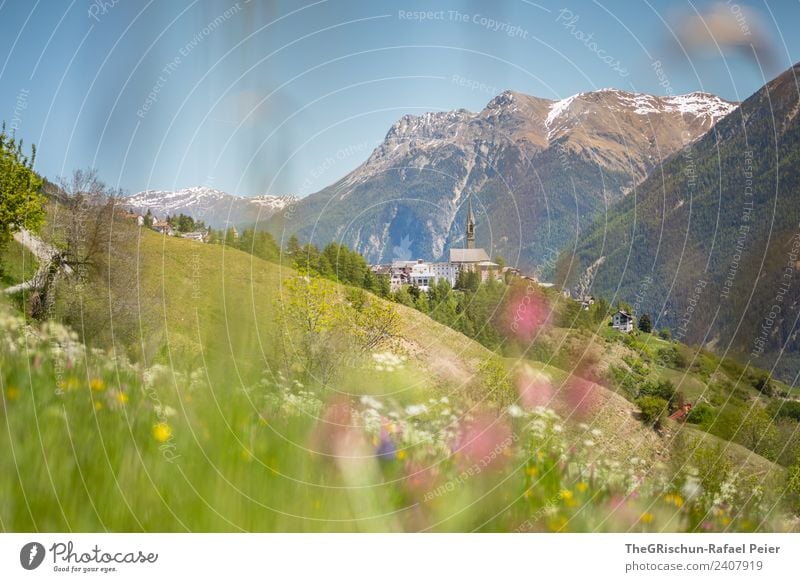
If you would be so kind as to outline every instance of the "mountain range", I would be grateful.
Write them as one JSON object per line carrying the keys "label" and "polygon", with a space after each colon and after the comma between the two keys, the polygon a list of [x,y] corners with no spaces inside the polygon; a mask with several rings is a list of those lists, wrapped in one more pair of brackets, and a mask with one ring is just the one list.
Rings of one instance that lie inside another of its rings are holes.
{"label": "mountain range", "polygon": [[800,311],[800,98],[800,65],[795,65],[759,90],[699,140],[672,155],[637,187],[635,195],[626,197],[580,236],[577,246],[560,257],[559,280],[572,286],[632,302],[637,312],[653,314],[656,326],[667,326],[684,341],[709,345],[720,351],[737,352],[788,377],[800,369],[800,338],[796,327]]}
{"label": "mountain range", "polygon": [[571,245],[583,228],[615,202],[626,197],[659,163],[686,144],[696,141],[737,105],[703,92],[665,98],[605,88],[556,101],[505,90],[478,113],[461,110],[402,116],[389,130],[384,140],[361,166],[330,186],[295,203],[290,212],[279,210],[267,225],[280,239],[296,233],[303,240],[324,244],[334,239],[362,252],[370,262],[386,262],[396,258],[442,259],[450,246],[462,246],[467,199],[472,196],[478,223],[478,245],[522,268],[549,267],[558,249]]}
{"label": "mountain range", "polygon": [[287,207],[297,200],[294,196],[280,196],[266,195],[250,197],[235,196],[213,188],[198,186],[171,191],[157,190],[148,190],[140,192],[124,199],[124,205],[137,212],[144,213],[150,210],[153,215],[161,219],[169,215],[184,214],[215,228],[223,228],[230,224],[239,227],[253,226],[264,222],[275,213]]}

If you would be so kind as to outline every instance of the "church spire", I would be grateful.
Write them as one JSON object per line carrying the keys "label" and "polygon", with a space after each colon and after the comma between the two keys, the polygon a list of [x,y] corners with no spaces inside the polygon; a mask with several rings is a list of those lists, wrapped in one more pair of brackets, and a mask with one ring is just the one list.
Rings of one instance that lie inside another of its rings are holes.
{"label": "church spire", "polygon": [[475,218],[472,207],[472,197],[470,193],[468,201],[468,213],[466,225],[466,233],[467,249],[475,249]]}

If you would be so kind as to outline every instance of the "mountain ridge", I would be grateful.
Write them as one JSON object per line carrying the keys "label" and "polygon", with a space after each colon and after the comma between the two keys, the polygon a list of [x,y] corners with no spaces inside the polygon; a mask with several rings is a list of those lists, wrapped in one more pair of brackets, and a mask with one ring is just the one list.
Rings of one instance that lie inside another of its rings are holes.
{"label": "mountain ridge", "polygon": [[[403,116],[388,129],[383,141],[360,166],[332,185],[298,201],[290,213],[278,211],[268,226],[280,239],[294,234],[322,245],[334,239],[356,249],[374,263],[393,259],[391,253],[406,237],[411,240],[410,252],[419,258],[440,259],[449,247],[463,243],[464,200],[474,194],[479,216],[479,243],[493,254],[501,254],[512,264],[530,268],[542,264],[554,248],[560,248],[578,233],[581,225],[612,202],[623,197],[666,156],[706,133],[717,121],[735,109],[737,105],[700,91],[673,97],[658,97],[607,89],[602,91],[579,93],[562,100],[543,99],[508,90],[490,100],[482,110],[474,113],[463,109]],[[531,237],[528,228],[546,232],[545,237]]]}
{"label": "mountain ridge", "polygon": [[149,210],[159,218],[164,218],[168,215],[186,214],[197,220],[203,220],[207,225],[219,228],[229,225],[250,226],[264,221],[274,214],[297,201],[295,196],[262,195],[250,197],[236,196],[215,188],[203,186],[194,186],[173,190],[159,190],[151,189],[142,191],[122,199],[121,204],[137,212],[144,213]]}

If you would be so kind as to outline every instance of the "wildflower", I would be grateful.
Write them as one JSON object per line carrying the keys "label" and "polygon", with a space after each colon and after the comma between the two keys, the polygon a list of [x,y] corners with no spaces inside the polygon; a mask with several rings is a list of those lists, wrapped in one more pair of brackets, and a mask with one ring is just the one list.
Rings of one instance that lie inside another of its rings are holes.
{"label": "wildflower", "polygon": [[515,404],[508,407],[508,413],[511,417],[516,418],[522,417],[524,413],[523,410],[517,405]]}
{"label": "wildflower", "polygon": [[576,488],[580,493],[585,493],[588,489],[588,484],[584,482],[581,482],[577,483]]}
{"label": "wildflower", "polygon": [[559,493],[559,498],[565,501],[571,501],[573,498],[573,493],[571,490],[567,489],[562,489]]}
{"label": "wildflower", "polygon": [[18,399],[20,395],[20,392],[18,388],[14,387],[9,387],[6,391],[6,396],[8,400],[13,401]]}
{"label": "wildflower", "polygon": [[78,379],[72,376],[71,376],[65,380],[62,380],[61,384],[61,388],[64,390],[69,391],[77,389],[79,385]]}
{"label": "wildflower", "polygon": [[102,402],[98,401],[95,401],[94,403],[94,407],[96,411],[102,410],[103,406]]}
{"label": "wildflower", "polygon": [[406,458],[406,454],[404,450],[398,450],[396,454],[396,458],[399,460],[403,460]]}
{"label": "wildflower", "polygon": [[395,458],[397,451],[396,446],[385,431],[382,431],[376,447],[376,456],[382,460],[391,460]]}
{"label": "wildflower", "polygon": [[163,443],[167,441],[171,438],[172,434],[172,430],[170,426],[166,423],[162,422],[154,425],[152,432],[154,437],[157,442]]}
{"label": "wildflower", "polygon": [[644,512],[640,517],[640,521],[643,523],[647,524],[651,523],[654,519],[654,515],[653,514],[649,512]]}
{"label": "wildflower", "polygon": [[128,403],[129,399],[128,395],[126,393],[122,392],[118,392],[116,396],[116,400],[120,405],[124,405]]}
{"label": "wildflower", "polygon": [[537,476],[539,471],[537,466],[529,466],[526,470],[526,474],[529,476],[533,477]]}
{"label": "wildflower", "polygon": [[594,447],[595,443],[594,441],[590,440],[586,439],[588,440],[583,441],[584,446],[588,448],[590,448]]}
{"label": "wildflower", "polygon": [[407,416],[416,416],[427,412],[427,408],[423,403],[418,405],[411,405],[406,407],[405,412]]}
{"label": "wildflower", "polygon": [[99,392],[105,390],[105,382],[100,378],[95,377],[91,379],[89,384],[92,391]]}

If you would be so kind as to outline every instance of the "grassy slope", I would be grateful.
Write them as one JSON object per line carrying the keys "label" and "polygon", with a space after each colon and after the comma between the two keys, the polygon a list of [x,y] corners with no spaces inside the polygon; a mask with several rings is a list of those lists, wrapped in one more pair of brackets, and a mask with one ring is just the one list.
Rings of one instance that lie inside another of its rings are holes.
{"label": "grassy slope", "polygon": [[24,282],[34,275],[38,266],[36,259],[21,245],[12,239],[7,246],[0,254],[0,289],[8,287]]}
{"label": "grassy slope", "polygon": [[[145,344],[165,337],[168,347],[154,358],[168,364],[163,380],[144,391],[129,388],[141,382],[129,372],[90,358],[64,373],[67,394],[54,397],[50,372],[36,364],[7,369],[3,379],[9,427],[5,434],[14,448],[3,469],[6,475],[14,474],[15,459],[23,459],[19,478],[2,481],[0,511],[6,528],[21,530],[178,530],[392,530],[414,528],[414,516],[385,514],[408,503],[401,491],[375,485],[388,475],[361,475],[358,482],[333,482],[326,460],[306,449],[315,446],[313,423],[282,423],[280,416],[262,419],[263,404],[252,385],[281,357],[274,349],[275,309],[281,278],[296,274],[246,254],[142,231],[136,284],[142,297],[142,312],[160,324],[142,337]],[[398,306],[403,316],[403,347],[410,358],[407,371],[392,383],[366,369],[354,369],[345,382],[351,392],[401,391],[412,401],[442,393],[469,406],[482,399],[478,366],[493,355],[475,342],[411,309]],[[635,456],[649,465],[670,462],[669,442],[644,427],[635,419],[635,407],[622,397],[595,384],[595,403],[591,416],[567,418],[566,431],[579,435],[581,420],[602,431],[596,447],[604,455],[623,464]],[[453,517],[442,529],[470,529],[490,519],[506,503],[518,503],[519,485],[510,484],[475,507],[469,495],[446,499]],[[156,404],[173,408],[168,421],[175,429],[166,452],[180,456],[175,464],[164,462],[153,439]],[[552,379],[556,396],[552,406],[568,416],[563,399],[567,373],[549,365],[529,362]],[[106,381],[97,392],[88,388],[98,376]],[[192,372],[203,364],[208,374],[192,379]],[[119,403],[120,392],[128,395],[127,404]],[[455,511],[462,502],[470,511]],[[509,369],[521,363],[511,359]],[[514,399],[513,387],[506,399]]]}
{"label": "grassy slope", "polygon": [[[265,349],[277,324],[272,316],[279,293],[279,280],[297,275],[293,270],[263,261],[243,252],[166,237],[143,230],[141,288],[164,299],[159,314],[167,324],[167,338],[174,363],[177,351],[203,353],[212,375],[221,374],[232,386],[248,384],[251,373],[258,373],[276,356]],[[446,394],[475,403],[484,401],[477,373],[480,363],[492,357],[492,353],[478,343],[411,308],[394,304],[402,316],[403,347],[418,369]],[[588,423],[616,436],[602,448],[614,458],[625,459],[634,456],[652,461],[669,461],[672,433],[664,440],[636,420],[637,406],[599,384],[593,384],[598,402]],[[696,372],[657,367],[654,376],[672,381],[692,401],[702,395],[709,396],[709,386]],[[608,335],[611,330],[603,329],[584,358],[622,365],[622,357],[637,354]],[[536,369],[541,370],[552,379],[555,397],[551,405],[569,415],[564,400],[569,374],[562,369],[539,362],[528,361]],[[732,443],[729,449],[737,465],[752,465],[761,471],[767,466],[783,471],[767,460]],[[645,343],[653,353],[671,343],[649,335]],[[573,332],[556,328],[552,334],[567,344]],[[520,362],[509,357],[505,367],[513,371]],[[720,441],[709,434],[709,443]],[[513,391],[505,402],[515,400]],[[370,386],[362,386],[363,392],[370,392]],[[736,378],[724,377],[733,384]]]}

